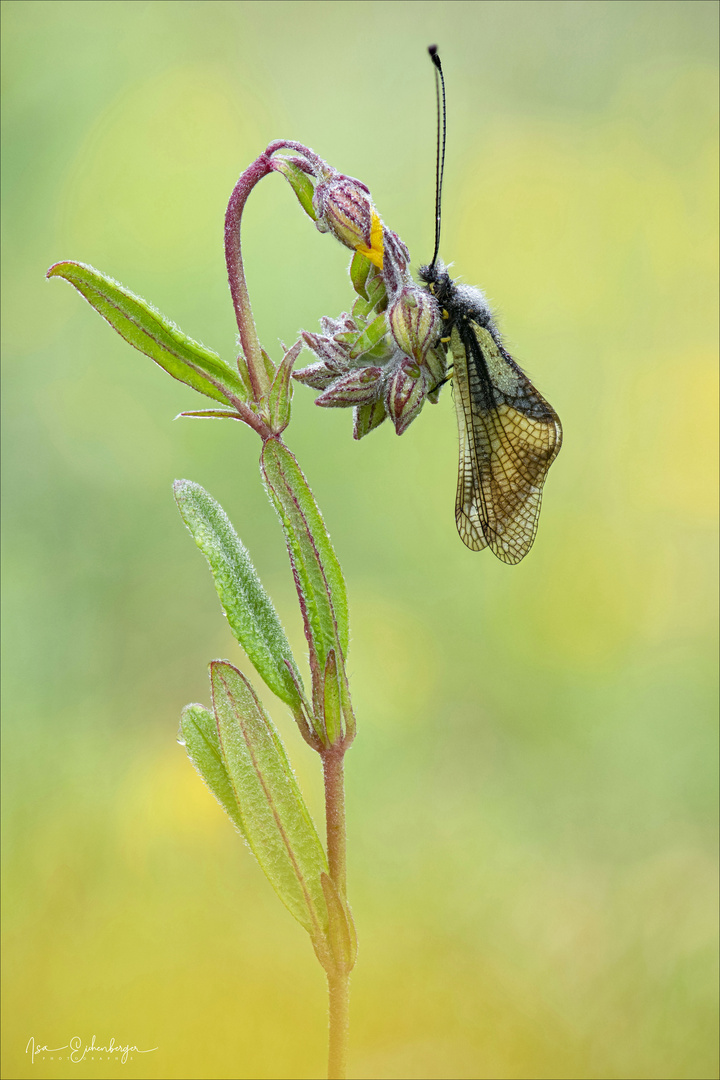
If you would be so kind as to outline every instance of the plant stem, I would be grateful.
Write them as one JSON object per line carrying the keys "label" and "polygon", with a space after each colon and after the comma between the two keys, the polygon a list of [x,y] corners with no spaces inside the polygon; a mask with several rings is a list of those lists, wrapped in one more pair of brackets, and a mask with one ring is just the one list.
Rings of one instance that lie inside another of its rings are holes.
{"label": "plant stem", "polygon": [[329,1014],[328,1080],[345,1080],[347,1073],[347,1065],[349,1034],[349,973],[328,975]]}
{"label": "plant stem", "polygon": [[[330,876],[342,897],[346,895],[346,838],[344,772],[344,747],[340,745],[326,749],[322,754],[325,790],[327,840],[327,850]],[[329,1033],[328,1064],[328,1080],[346,1080],[349,1034],[349,972],[328,970],[327,974],[329,1002],[328,1007]]]}
{"label": "plant stem", "polygon": [[326,749],[322,754],[324,775],[327,835],[327,850],[330,876],[341,894],[346,894],[346,836],[344,774],[344,747],[336,746]]}
{"label": "plant stem", "polygon": [[241,343],[246,361],[255,401],[259,401],[268,391],[269,385],[262,358],[261,349],[254,321],[242,262],[240,232],[242,215],[245,203],[253,187],[272,170],[271,158],[265,152],[241,175],[233,191],[228,204],[225,221],[225,252],[230,287]]}

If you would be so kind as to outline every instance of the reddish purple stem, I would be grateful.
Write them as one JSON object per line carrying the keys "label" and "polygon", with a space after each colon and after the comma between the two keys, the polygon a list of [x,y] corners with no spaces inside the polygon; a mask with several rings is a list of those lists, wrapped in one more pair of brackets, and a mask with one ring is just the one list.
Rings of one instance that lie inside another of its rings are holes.
{"label": "reddish purple stem", "polygon": [[268,387],[261,349],[256,330],[245,277],[241,253],[241,220],[244,207],[250,192],[257,183],[273,169],[270,156],[265,151],[241,175],[230,197],[225,218],[225,252],[229,282],[241,343],[248,369],[254,400],[258,401],[267,393]]}
{"label": "reddish purple stem", "polygon": [[241,343],[247,365],[254,401],[259,401],[267,394],[269,387],[262,352],[255,325],[245,277],[241,251],[241,220],[245,204],[252,189],[261,179],[274,170],[273,154],[280,149],[288,149],[301,153],[319,175],[330,172],[328,165],[312,151],[298,143],[286,140],[276,140],[243,172],[233,190],[227,208],[225,219],[225,253],[229,282]]}

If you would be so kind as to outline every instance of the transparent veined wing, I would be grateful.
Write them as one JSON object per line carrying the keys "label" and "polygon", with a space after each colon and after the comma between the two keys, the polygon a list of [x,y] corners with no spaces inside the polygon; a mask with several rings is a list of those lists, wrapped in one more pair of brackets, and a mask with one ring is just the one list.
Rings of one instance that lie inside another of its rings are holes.
{"label": "transparent veined wing", "polygon": [[558,416],[514,361],[501,349],[487,329],[468,318],[452,328],[450,346],[453,362],[454,395],[458,421],[460,451],[456,511],[456,521],[461,540],[474,551],[488,546],[502,562],[517,564],[528,553],[536,534],[543,487],[548,470],[561,446],[562,430]]}

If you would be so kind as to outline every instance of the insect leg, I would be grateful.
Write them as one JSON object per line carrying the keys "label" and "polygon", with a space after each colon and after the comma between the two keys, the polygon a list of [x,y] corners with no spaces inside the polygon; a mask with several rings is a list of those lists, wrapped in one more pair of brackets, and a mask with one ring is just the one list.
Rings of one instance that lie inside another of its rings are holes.
{"label": "insect leg", "polygon": [[435,384],[427,394],[431,394],[445,385],[452,380],[453,375],[452,374],[453,365],[451,363],[448,367],[448,374],[446,374],[444,378]]}

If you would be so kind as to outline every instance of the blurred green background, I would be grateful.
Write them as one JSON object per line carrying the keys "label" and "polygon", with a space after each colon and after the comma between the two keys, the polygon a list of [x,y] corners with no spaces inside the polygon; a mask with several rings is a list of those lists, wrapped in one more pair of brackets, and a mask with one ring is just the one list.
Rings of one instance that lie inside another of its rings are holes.
{"label": "blurred green background", "polygon": [[[205,563],[178,519],[170,482],[184,476],[204,484],[232,516],[301,653],[305,645],[278,526],[258,480],[256,435],[240,426],[171,420],[205,402],[121,341],[63,282],[44,282],[46,266],[65,257],[90,262],[148,298],[189,333],[232,359],[235,333],[221,247],[224,206],[239,172],[275,137],[299,139],[369,186],[383,219],[409,243],[415,267],[432,254],[435,98],[427,44],[440,44],[448,82],[449,120],[442,255],[495,302],[511,349],[564,420],[565,445],[549,476],[538,538],[531,555],[515,569],[464,549],[453,525],[457,436],[449,392],[398,440],[389,425],[354,444],[349,412],[315,409],[312,392],[299,386],[288,440],[314,487],[348,579],[353,634],[350,662],[360,733],[348,761],[350,893],[362,944],[353,985],[352,1076],[360,1078],[702,1078],[715,1076],[715,720],[717,12],[715,2],[314,3],[53,2],[3,4],[4,95],[5,619],[5,1077],[318,1077],[325,1068],[325,982],[304,933],[282,907],[174,741],[182,705],[208,699],[207,661],[222,655],[248,668],[225,625]],[[352,303],[345,249],[314,229],[281,179],[272,177],[251,196],[244,226],[246,269],[261,337],[269,351]],[[28,1060],[27,1040],[60,1047],[72,1036],[159,1048],[128,1060]],[[319,764],[277,702],[269,701],[313,810],[321,812]]]}

